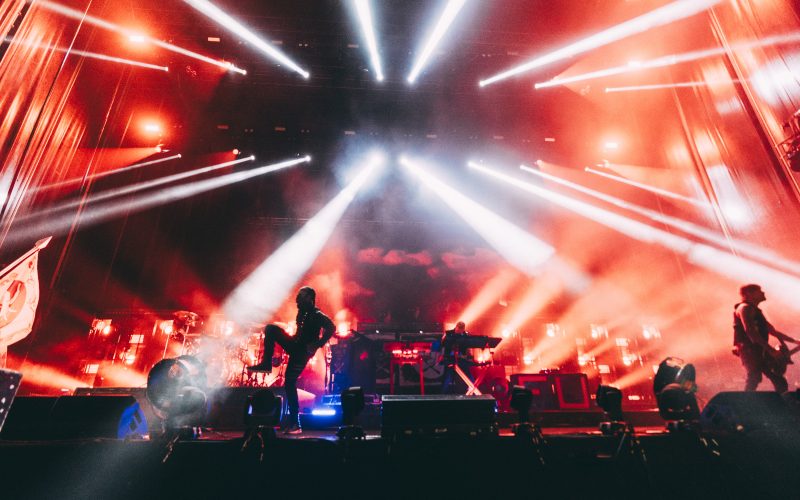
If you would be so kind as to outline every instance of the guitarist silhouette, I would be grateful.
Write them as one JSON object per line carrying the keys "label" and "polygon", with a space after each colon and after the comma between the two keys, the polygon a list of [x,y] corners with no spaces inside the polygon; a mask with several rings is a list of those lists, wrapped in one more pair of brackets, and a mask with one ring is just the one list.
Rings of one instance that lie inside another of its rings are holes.
{"label": "guitarist silhouette", "polygon": [[[755,391],[762,379],[762,375],[767,377],[772,383],[777,392],[782,393],[788,391],[788,383],[784,375],[787,363],[791,363],[790,355],[798,349],[790,351],[785,343],[789,342],[799,344],[798,340],[776,330],[766,319],[762,311],[758,308],[758,304],[766,300],[766,296],[759,285],[750,284],[740,287],[741,302],[735,306],[734,315],[734,353],[740,357],[747,374],[745,391]],[[770,334],[781,342],[781,350],[776,350],[768,342]]]}

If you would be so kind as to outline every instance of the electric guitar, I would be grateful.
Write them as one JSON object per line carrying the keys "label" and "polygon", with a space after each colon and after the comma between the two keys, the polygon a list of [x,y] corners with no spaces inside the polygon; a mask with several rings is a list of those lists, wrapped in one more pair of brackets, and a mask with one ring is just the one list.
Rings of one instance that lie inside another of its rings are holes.
{"label": "electric guitar", "polygon": [[771,372],[780,375],[785,374],[788,365],[793,363],[791,356],[800,351],[800,344],[791,349],[787,346],[785,342],[781,340],[778,350],[772,349],[765,353],[764,360],[765,363]]}

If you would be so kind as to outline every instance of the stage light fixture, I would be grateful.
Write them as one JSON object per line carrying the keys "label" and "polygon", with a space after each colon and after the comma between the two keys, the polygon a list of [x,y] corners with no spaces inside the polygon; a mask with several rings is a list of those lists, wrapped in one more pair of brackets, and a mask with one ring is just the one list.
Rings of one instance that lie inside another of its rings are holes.
{"label": "stage light fixture", "polygon": [[573,43],[548,54],[544,55],[480,81],[479,85],[483,87],[530,71],[534,69],[602,47],[614,42],[651,29],[684,19],[706,10],[721,2],[723,0],[678,0],[641,16],[637,17]]}
{"label": "stage light fixture", "polygon": [[449,0],[444,10],[433,30],[427,39],[413,66],[407,78],[409,84],[415,83],[420,73],[443,36],[467,0]]}
{"label": "stage light fixture", "polygon": [[596,395],[596,400],[597,404],[608,416],[612,422],[623,422],[622,405],[622,393],[618,388],[605,385],[600,385],[597,390]]}
{"label": "stage light fixture", "polygon": [[274,394],[270,389],[262,388],[249,395],[247,398],[244,409],[244,420],[245,424],[248,429],[266,428],[279,426],[282,415],[282,398]]}
{"label": "stage light fixture", "polygon": [[400,163],[416,176],[438,196],[497,251],[504,259],[521,271],[530,276],[535,276],[541,273],[541,266],[555,254],[553,247],[537,238],[444,183],[428,172],[432,169],[420,162],[404,156],[400,158]]}
{"label": "stage light fixture", "polygon": [[756,280],[773,291],[783,299],[789,308],[798,308],[795,297],[800,296],[800,279],[784,272],[708,245],[702,244],[582,201],[549,190],[537,185],[525,182],[487,167],[471,163],[472,167],[488,175],[553,203],[561,207],[642,242],[658,244],[683,256],[691,263],[741,282],[751,282]]}
{"label": "stage light fixture", "polygon": [[126,36],[143,36],[146,42],[170,51],[184,55],[222,68],[228,71],[233,71],[242,74],[247,74],[245,71],[229,63],[222,61],[218,61],[175,45],[165,42],[156,39],[117,25],[108,21],[86,14],[86,13],[49,0],[36,0],[33,5],[61,15],[66,17]]}
{"label": "stage light fixture", "polygon": [[528,423],[530,420],[530,410],[533,399],[533,394],[531,390],[521,385],[516,385],[511,388],[510,404],[509,404],[511,408],[518,412],[518,423]]}
{"label": "stage light fixture", "polygon": [[263,40],[249,29],[220,9],[206,0],[183,0],[189,5],[213,20],[236,35],[248,42],[274,60],[280,65],[283,65],[298,73],[306,79],[310,76],[309,72],[305,70],[283,53]]}
{"label": "stage light fixture", "polygon": [[365,407],[365,401],[364,392],[361,387],[349,387],[342,392],[340,397],[342,412],[342,421],[343,425],[337,430],[337,437],[344,440],[361,439],[365,439],[365,434],[362,428],[356,425],[356,421],[357,417]]}
{"label": "stage light fixture", "polygon": [[653,380],[653,389],[657,402],[660,414],[668,423],[666,427],[670,430],[681,430],[693,428],[701,416],[695,394],[697,390],[695,366],[691,364],[685,364],[680,358],[667,357],[659,365]]}
{"label": "stage light fixture", "polygon": [[165,66],[161,66],[143,62],[108,55],[70,48],[65,48],[43,44],[22,40],[17,40],[6,37],[2,42],[17,45],[21,45],[29,47],[52,51],[92,59],[100,60],[161,71],[168,72],[169,68]]}
{"label": "stage light fixture", "polygon": [[384,80],[380,56],[378,51],[375,30],[372,13],[369,0],[353,0],[357,16],[360,22],[365,42],[369,53],[372,66],[376,76],[376,80],[380,82]]}
{"label": "stage light fixture", "polygon": [[332,234],[343,214],[358,193],[384,162],[385,156],[378,154],[369,154],[359,164],[359,171],[350,183],[335,197],[329,202],[298,231],[275,251],[238,285],[221,306],[227,317],[237,321],[241,324],[251,321],[264,321],[277,311],[288,295],[292,293],[297,283],[309,269]]}
{"label": "stage light fixture", "polygon": [[[181,436],[196,436],[200,425],[205,417],[206,403],[206,378],[205,365],[195,357],[189,356],[181,356],[177,358],[165,359],[155,364],[148,374],[145,394],[155,412],[164,422],[164,430],[169,433],[179,431]],[[193,430],[185,432],[189,428]]]}

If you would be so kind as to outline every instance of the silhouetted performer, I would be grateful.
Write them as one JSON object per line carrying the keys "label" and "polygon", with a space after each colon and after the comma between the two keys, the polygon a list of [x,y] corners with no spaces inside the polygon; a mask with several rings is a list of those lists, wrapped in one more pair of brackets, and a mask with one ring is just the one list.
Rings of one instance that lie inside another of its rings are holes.
{"label": "silhouetted performer", "polygon": [[745,391],[755,391],[762,379],[762,374],[766,376],[772,383],[777,392],[782,393],[788,391],[788,384],[786,378],[771,366],[772,359],[780,354],[768,344],[769,334],[784,342],[798,343],[798,341],[776,330],[767,320],[762,311],[758,308],[758,304],[766,300],[766,296],[759,285],[749,284],[740,288],[741,302],[735,306],[733,328],[734,326],[734,353],[739,356],[747,372]]}
{"label": "silhouetted performer", "polygon": [[292,336],[288,335],[283,329],[273,324],[266,325],[262,360],[258,365],[248,366],[248,370],[269,373],[272,369],[272,359],[275,343],[279,344],[289,356],[285,374],[284,388],[286,393],[288,410],[288,418],[286,423],[285,432],[291,434],[297,434],[301,432],[299,420],[299,404],[297,390],[297,381],[310,359],[318,349],[327,343],[335,331],[334,323],[315,306],[315,289],[305,286],[297,292],[296,301],[298,311],[296,319],[296,334]]}
{"label": "silhouetted performer", "polygon": [[468,353],[466,348],[461,348],[456,341],[460,337],[468,335],[464,322],[459,321],[452,330],[446,330],[441,340],[441,353],[440,362],[444,366],[441,394],[449,394],[457,388],[454,382],[457,375],[455,369],[456,365],[460,368],[468,378],[474,382],[474,379],[470,373],[470,367],[475,363],[467,357]]}

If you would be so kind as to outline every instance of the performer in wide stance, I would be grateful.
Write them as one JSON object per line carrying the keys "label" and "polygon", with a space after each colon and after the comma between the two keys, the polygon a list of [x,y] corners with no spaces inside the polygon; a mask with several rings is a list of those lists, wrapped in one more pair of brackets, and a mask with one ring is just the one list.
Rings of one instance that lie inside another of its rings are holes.
{"label": "performer in wide stance", "polygon": [[297,389],[297,381],[310,359],[318,349],[327,343],[335,331],[334,323],[321,311],[315,305],[316,292],[312,287],[304,286],[297,292],[296,301],[298,310],[296,320],[296,334],[291,336],[281,328],[273,324],[268,324],[265,328],[264,348],[261,362],[256,365],[247,367],[249,371],[270,373],[272,369],[272,360],[275,342],[279,344],[289,356],[288,363],[286,369],[284,386],[287,398],[288,416],[286,423],[285,432],[291,434],[298,434],[302,432],[299,421],[299,405]]}

